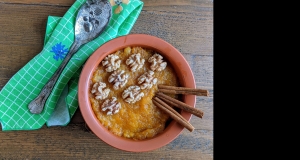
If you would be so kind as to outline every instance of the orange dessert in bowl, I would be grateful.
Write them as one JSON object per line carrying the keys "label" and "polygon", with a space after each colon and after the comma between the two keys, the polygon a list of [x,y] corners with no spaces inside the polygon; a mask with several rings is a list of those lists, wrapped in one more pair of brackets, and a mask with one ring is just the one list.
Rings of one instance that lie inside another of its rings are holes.
{"label": "orange dessert in bowl", "polygon": [[153,137],[164,130],[169,116],[158,108],[152,103],[152,99],[158,90],[157,85],[160,84],[164,84],[172,86],[179,86],[179,82],[176,74],[172,66],[158,53],[153,50],[136,46],[128,46],[105,57],[98,66],[92,76],[90,90],[90,99],[93,110],[99,121],[110,131],[116,135],[136,140],[141,140]]}
{"label": "orange dessert in bowl", "polygon": [[[174,121],[169,122],[170,118],[168,114],[165,113],[153,104],[152,99],[158,90],[157,85],[162,84],[173,86],[182,86],[195,88],[195,83],[193,75],[189,66],[185,59],[176,49],[166,42],[156,37],[142,34],[134,34],[117,38],[104,44],[89,58],[84,67],[80,76],[78,94],[80,110],[84,119],[91,130],[102,140],[112,146],[127,151],[140,152],[153,150],[161,147],[169,143],[177,137],[184,128]],[[186,95],[180,100],[194,107],[196,99],[194,95]],[[191,119],[191,114],[181,110],[180,114],[187,120]],[[174,94],[169,96],[176,98]]]}

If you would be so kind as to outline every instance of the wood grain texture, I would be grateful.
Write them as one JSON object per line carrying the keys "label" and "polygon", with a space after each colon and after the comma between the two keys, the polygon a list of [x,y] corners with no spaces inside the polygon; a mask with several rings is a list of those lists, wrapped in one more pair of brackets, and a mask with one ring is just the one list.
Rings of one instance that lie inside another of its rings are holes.
{"label": "wood grain texture", "polygon": [[[49,129],[45,127],[40,130],[32,131],[4,132],[0,133],[1,138],[0,139],[1,144],[0,149],[0,159],[4,158],[9,159],[75,159],[73,158],[80,159],[173,159],[212,159],[212,151],[213,147],[212,142],[212,131],[202,131],[197,130],[191,133],[187,131],[182,132],[172,143],[159,149],[152,151],[140,153],[134,153],[115,149],[99,139],[92,133],[86,130],[83,124],[71,124],[66,127],[53,127]],[[185,157],[189,154],[189,158]]]}
{"label": "wood grain texture", "polygon": [[[209,89],[209,97],[197,97],[196,108],[200,109],[205,113],[202,119],[192,115],[191,124],[196,128],[192,133],[185,129],[172,143],[153,151],[141,153],[134,153],[118,150],[106,144],[86,129],[83,119],[78,108],[69,126],[63,127],[44,127],[38,130],[32,131],[0,131],[0,159],[60,159],[63,157],[67,159],[170,159],[198,159],[209,160],[213,159],[213,83],[213,1],[209,0],[144,0],[144,7],[140,15],[130,33],[143,33],[153,35],[161,38],[173,45],[182,53],[190,65],[194,75],[197,88]],[[0,0],[0,90],[15,73],[42,50],[47,17],[50,15],[55,16],[63,16],[75,0],[54,0],[50,1],[42,0]]]}

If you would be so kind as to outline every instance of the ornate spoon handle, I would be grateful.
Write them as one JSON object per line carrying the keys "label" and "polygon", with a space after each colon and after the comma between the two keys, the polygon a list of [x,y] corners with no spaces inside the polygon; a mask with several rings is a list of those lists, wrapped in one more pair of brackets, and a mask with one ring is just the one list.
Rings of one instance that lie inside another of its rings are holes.
{"label": "ornate spoon handle", "polygon": [[30,112],[34,114],[38,114],[42,112],[46,101],[55,85],[55,84],[63,70],[71,58],[77,51],[80,47],[82,45],[75,40],[70,49],[68,53],[58,68],[53,75],[45,85],[38,96],[32,101],[29,103],[28,108]]}
{"label": "ornate spoon handle", "polygon": [[99,36],[108,24],[111,17],[111,6],[108,0],[89,0],[84,4],[82,5],[77,14],[75,25],[75,40],[70,49],[67,55],[59,67],[43,88],[40,93],[33,101],[29,103],[28,108],[30,112],[34,114],[38,114],[42,112],[44,107],[45,103],[53,89],[55,84],[63,70],[75,52],[84,44],[94,39]]}

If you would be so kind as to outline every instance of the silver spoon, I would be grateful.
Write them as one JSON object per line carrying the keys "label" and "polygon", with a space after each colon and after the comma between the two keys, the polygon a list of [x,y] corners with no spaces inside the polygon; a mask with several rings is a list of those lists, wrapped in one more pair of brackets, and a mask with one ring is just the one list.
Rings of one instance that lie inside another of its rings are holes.
{"label": "silver spoon", "polygon": [[75,39],[68,53],[59,67],[43,88],[38,96],[34,100],[29,103],[28,108],[30,112],[34,114],[38,114],[42,112],[46,101],[50,94],[59,76],[71,58],[77,51],[82,45],[94,39],[99,36],[109,23],[112,13],[111,8],[111,4],[106,0],[87,0],[87,2],[81,6],[77,14],[75,25]]}

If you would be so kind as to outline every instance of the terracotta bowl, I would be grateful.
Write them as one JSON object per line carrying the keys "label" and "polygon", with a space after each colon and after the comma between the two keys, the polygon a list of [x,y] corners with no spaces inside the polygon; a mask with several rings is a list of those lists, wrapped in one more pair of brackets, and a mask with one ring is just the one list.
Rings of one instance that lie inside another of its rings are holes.
{"label": "terracotta bowl", "polygon": [[[128,139],[115,135],[106,129],[97,119],[92,109],[88,94],[89,90],[89,83],[94,71],[104,57],[120,49],[130,46],[138,46],[155,50],[171,63],[176,72],[179,77],[180,84],[185,87],[196,88],[194,77],[189,65],[181,53],[170,44],[159,38],[144,34],[129,34],[129,35],[120,37],[107,42],[97,49],[89,58],[86,62],[81,73],[79,81],[78,94],[79,104],[80,110],[85,121],[93,133],[106,143],[114,147],[125,151],[138,152],[142,152],[154,150],[164,146],[168,144],[176,138],[185,128],[173,120],[165,129],[163,132],[150,139],[144,140],[134,140]],[[183,96],[183,102],[191,106],[195,107],[196,100],[196,96],[192,95]],[[186,111],[181,111],[181,115],[189,121],[192,115]]]}

